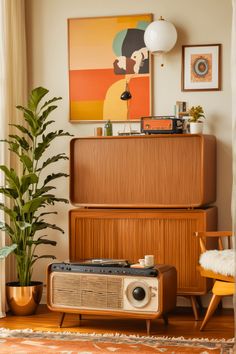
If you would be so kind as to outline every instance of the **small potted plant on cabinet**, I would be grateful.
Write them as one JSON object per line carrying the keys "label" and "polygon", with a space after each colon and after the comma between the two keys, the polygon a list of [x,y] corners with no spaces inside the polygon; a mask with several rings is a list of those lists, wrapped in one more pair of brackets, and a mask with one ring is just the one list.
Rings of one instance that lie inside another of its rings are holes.
{"label": "small potted plant on cabinet", "polygon": [[4,231],[9,237],[9,245],[0,249],[0,258],[6,257],[9,253],[13,252],[16,259],[16,271],[18,278],[16,282],[7,283],[6,287],[7,291],[7,300],[10,308],[14,314],[27,315],[34,313],[41,299],[43,286],[42,282],[38,282],[32,281],[33,268],[38,259],[43,258],[56,258],[50,254],[37,255],[36,251],[39,245],[43,245],[56,246],[56,241],[47,239],[47,235],[45,235],[45,229],[53,229],[60,232],[64,232],[61,228],[44,220],[46,215],[53,214],[57,214],[57,212],[46,209],[42,212],[42,208],[53,205],[58,202],[68,203],[68,199],[56,197],[52,192],[55,188],[51,183],[56,179],[69,176],[65,173],[61,172],[54,172],[46,176],[45,178],[41,177],[47,167],[55,164],[60,160],[68,159],[64,152],[46,158],[45,153],[54,139],[65,136],[70,136],[70,134],[62,130],[48,131],[48,127],[55,122],[48,119],[50,113],[58,107],[54,103],[62,98],[60,97],[55,97],[47,101],[42,102],[42,100],[49,91],[42,87],[38,87],[31,92],[27,107],[17,106],[18,109],[22,111],[24,118],[24,125],[13,124],[19,134],[11,134],[4,142],[8,145],[9,151],[15,155],[19,166],[19,171],[5,165],[1,165],[0,168],[5,178],[5,182],[4,186],[0,187],[0,192],[6,199],[9,203],[0,203],[0,209],[3,210],[6,216],[6,221],[0,223],[0,230]]}
{"label": "small potted plant on cabinet", "polygon": [[204,111],[202,107],[203,106],[197,105],[199,106],[192,106],[189,110],[189,120],[188,118],[190,129],[190,133],[193,134],[201,134],[203,131],[203,122],[202,118],[205,118]]}

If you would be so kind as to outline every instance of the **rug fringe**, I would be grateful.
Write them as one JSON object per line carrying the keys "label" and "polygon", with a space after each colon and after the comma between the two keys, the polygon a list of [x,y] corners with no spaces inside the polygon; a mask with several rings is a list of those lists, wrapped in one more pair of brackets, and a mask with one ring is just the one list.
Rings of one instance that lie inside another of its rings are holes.
{"label": "rug fringe", "polygon": [[116,337],[114,338],[129,339],[142,339],[151,340],[149,339],[158,340],[164,340],[169,341],[167,340],[189,341],[203,342],[222,343],[233,343],[235,340],[235,338],[226,339],[224,338],[221,339],[217,338],[210,339],[202,337],[200,338],[187,338],[182,336],[178,337],[174,337],[162,336],[163,337],[155,336],[146,336],[132,335],[128,335],[117,333],[105,333],[99,334],[94,332],[92,333],[85,333],[65,331],[37,331],[27,328],[29,329],[15,329],[13,330],[4,328],[0,328],[0,335],[2,334],[25,333],[25,334],[29,333],[40,334],[40,335],[45,334],[58,334],[71,336],[78,337],[84,337],[88,336],[88,337],[107,338]]}

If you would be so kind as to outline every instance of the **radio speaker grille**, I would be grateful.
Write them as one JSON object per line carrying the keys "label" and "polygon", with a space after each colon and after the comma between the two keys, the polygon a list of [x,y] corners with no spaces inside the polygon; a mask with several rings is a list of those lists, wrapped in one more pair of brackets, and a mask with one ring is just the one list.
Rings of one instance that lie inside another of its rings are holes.
{"label": "radio speaker grille", "polygon": [[52,306],[65,307],[63,306],[69,307],[105,309],[123,309],[123,283],[122,278],[109,276],[95,275],[87,275],[75,273],[72,274],[68,273],[65,274],[61,273],[51,273],[51,286],[53,290],[51,296]]}

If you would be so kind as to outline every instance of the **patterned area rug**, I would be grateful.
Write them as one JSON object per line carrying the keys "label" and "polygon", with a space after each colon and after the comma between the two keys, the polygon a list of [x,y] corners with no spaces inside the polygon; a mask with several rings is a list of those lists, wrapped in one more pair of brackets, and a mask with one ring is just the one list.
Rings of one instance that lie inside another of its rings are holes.
{"label": "patterned area rug", "polygon": [[69,354],[93,354],[97,353],[124,354],[138,353],[138,354],[161,353],[168,354],[183,353],[216,354],[214,353],[225,354],[233,354],[234,340],[218,340],[196,339],[158,337],[146,337],[104,334],[105,335],[91,334],[86,334],[62,332],[43,332],[28,330],[10,330],[2,328],[0,331],[0,353],[16,353],[20,354],[37,353],[44,354],[48,353]]}

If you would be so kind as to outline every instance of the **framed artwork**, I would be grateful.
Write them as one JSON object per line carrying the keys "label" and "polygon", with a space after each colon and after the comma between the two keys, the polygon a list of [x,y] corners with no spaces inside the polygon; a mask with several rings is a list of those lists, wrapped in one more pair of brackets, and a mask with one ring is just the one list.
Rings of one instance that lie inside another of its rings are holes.
{"label": "framed artwork", "polygon": [[151,116],[151,57],[144,43],[144,32],[149,23],[152,22],[152,14],[137,15],[102,17],[68,19],[69,84],[70,122],[113,120],[111,121],[138,120],[143,116]]}
{"label": "framed artwork", "polygon": [[182,46],[182,91],[206,91],[221,90],[221,44],[210,44],[208,45],[188,45]]}

